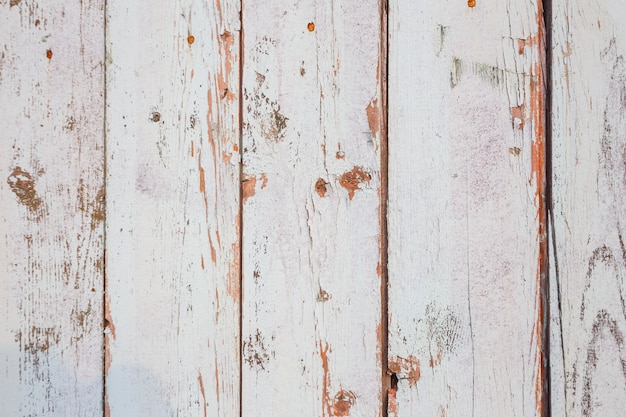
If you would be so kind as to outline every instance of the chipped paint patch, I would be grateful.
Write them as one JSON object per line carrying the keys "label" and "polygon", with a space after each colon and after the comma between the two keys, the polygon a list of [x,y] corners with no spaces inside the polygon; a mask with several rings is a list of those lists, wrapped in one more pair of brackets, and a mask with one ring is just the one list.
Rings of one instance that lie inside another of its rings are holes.
{"label": "chipped paint patch", "polygon": [[376,138],[380,131],[380,126],[381,112],[379,106],[379,102],[378,98],[374,98],[366,108],[366,113],[369,126],[372,138]]}
{"label": "chipped paint patch", "polygon": [[321,197],[319,198],[324,198],[327,192],[327,182],[322,179],[323,178],[318,178],[318,179],[315,184],[315,189],[316,193]]}
{"label": "chipped paint patch", "polygon": [[389,365],[388,367],[391,372],[397,375],[398,379],[408,379],[410,386],[414,386],[421,378],[420,361],[411,354],[408,358],[396,357],[389,358]]}
{"label": "chipped paint patch", "polygon": [[245,176],[242,182],[242,192],[243,204],[245,205],[249,198],[254,196],[256,191],[256,185],[257,179],[253,176]]}
{"label": "chipped paint patch", "polygon": [[347,190],[349,195],[349,199],[352,200],[355,194],[356,190],[360,190],[360,184],[371,181],[371,175],[358,166],[356,166],[350,171],[346,172],[340,177],[339,182],[341,186]]}
{"label": "chipped paint patch", "polygon": [[21,204],[27,207],[31,212],[36,213],[39,209],[42,203],[42,201],[37,195],[35,188],[35,182],[31,174],[25,171],[20,166],[14,168],[12,174],[8,177],[7,182],[10,188],[17,197]]}
{"label": "chipped paint patch", "polygon": [[333,399],[332,410],[333,416],[338,417],[344,417],[350,415],[350,408],[355,404],[356,400],[356,395],[351,391],[340,389],[336,394]]}

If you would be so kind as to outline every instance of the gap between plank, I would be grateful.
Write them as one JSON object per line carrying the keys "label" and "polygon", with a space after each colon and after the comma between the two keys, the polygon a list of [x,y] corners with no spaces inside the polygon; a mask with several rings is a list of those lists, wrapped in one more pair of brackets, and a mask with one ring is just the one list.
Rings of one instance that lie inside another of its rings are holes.
{"label": "gap between plank", "polygon": [[389,395],[392,389],[396,389],[392,380],[393,376],[388,367],[389,344],[388,289],[388,238],[387,215],[388,187],[388,85],[387,78],[389,71],[389,25],[388,20],[389,0],[381,0],[379,5],[380,15],[380,43],[378,76],[380,80],[381,105],[382,111],[381,117],[380,164],[381,175],[380,210],[380,235],[381,289],[380,293],[381,301],[381,348],[381,404],[383,417],[388,417],[389,401]]}
{"label": "gap between plank", "polygon": [[240,21],[239,40],[239,84],[238,88],[239,102],[238,116],[239,152],[239,215],[238,219],[239,225],[238,231],[239,247],[239,315],[239,411],[239,417],[243,417],[243,293],[244,289],[243,268],[243,235],[244,225],[243,212],[244,208],[243,199],[243,173],[244,169],[243,150],[243,127],[244,123],[243,116],[244,106],[243,83],[244,61],[244,21],[243,17],[244,5],[244,0],[240,0],[240,4],[239,17]]}

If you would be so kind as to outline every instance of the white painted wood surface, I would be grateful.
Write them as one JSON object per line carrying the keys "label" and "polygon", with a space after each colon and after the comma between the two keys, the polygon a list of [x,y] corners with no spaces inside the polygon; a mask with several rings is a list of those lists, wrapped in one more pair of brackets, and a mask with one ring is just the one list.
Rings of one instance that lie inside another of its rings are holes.
{"label": "white painted wood surface", "polygon": [[0,1],[0,416],[102,416],[102,313],[104,183],[103,178],[103,34],[103,1]]}
{"label": "white painted wood surface", "polygon": [[[625,7],[620,1],[553,0],[551,85],[546,85],[542,1],[389,1],[388,38],[384,3],[377,0],[242,1],[106,2],[0,0],[0,417],[29,416],[373,416],[621,416],[626,406],[626,359],[624,355],[626,250],[623,236],[626,201],[626,44]],[[545,88],[551,88],[551,190],[545,190]],[[547,258],[545,196],[552,199],[550,259]],[[550,375],[544,375],[544,346],[549,333]],[[544,396],[549,377],[550,404]]]}
{"label": "white painted wood surface", "polygon": [[390,390],[389,416],[538,416],[544,413],[542,358],[543,305],[539,285],[545,275],[544,144],[543,18],[540,1],[501,2],[496,0],[407,2],[390,1],[389,20],[389,195],[388,215],[389,245],[389,369],[398,376],[398,386]]}
{"label": "white painted wood surface", "polygon": [[107,184],[106,381],[105,404],[107,416],[171,415],[228,416],[239,415],[239,140],[239,1],[130,2],[113,0],[107,2],[107,108]]}
{"label": "white painted wood surface", "polygon": [[626,52],[626,4],[617,0],[596,3],[557,0],[553,2],[552,124],[553,128],[553,199],[555,263],[559,287],[563,351],[561,359],[556,354],[550,359],[554,363],[563,362],[565,383],[563,406],[566,416],[622,416],[626,407],[626,352],[624,344],[626,329],[625,283],[626,275],[626,252],[624,240],[626,224],[626,183],[625,178],[626,150],[626,64],[623,59]]}
{"label": "white painted wood surface", "polygon": [[381,373],[380,159],[382,108],[380,75],[381,46],[381,19],[378,1],[368,0],[357,3],[348,1],[273,2],[246,0],[243,5],[244,49],[243,94],[243,328],[242,415],[309,416],[381,416]]}

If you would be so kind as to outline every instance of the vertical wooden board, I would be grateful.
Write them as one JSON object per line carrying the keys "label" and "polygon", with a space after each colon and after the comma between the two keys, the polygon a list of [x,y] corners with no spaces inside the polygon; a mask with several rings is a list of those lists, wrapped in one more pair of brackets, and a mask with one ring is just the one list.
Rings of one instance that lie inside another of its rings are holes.
{"label": "vertical wooden board", "polygon": [[238,230],[239,208],[239,1],[176,1],[154,4],[150,2],[128,2],[114,0],[107,3],[107,186],[106,401],[107,414],[113,416],[164,415],[235,416],[239,414],[239,244]]}
{"label": "vertical wooden board", "polygon": [[398,377],[398,385],[389,391],[389,416],[443,415],[448,416],[538,416],[544,414],[543,335],[544,320],[542,284],[546,271],[544,188],[544,40],[541,1],[502,2],[495,0],[457,1],[424,1],[394,0],[389,5],[389,202],[388,209],[389,251],[389,370]]}
{"label": "vertical wooden board", "polygon": [[563,353],[566,386],[565,406],[566,416],[619,416],[626,407],[626,349],[624,342],[626,323],[625,281],[626,277],[625,221],[626,215],[626,183],[624,169],[626,162],[626,76],[626,28],[623,23],[626,7],[622,1],[606,1],[599,3],[557,0],[553,2],[552,99],[553,151],[553,206],[556,263],[560,288]]}
{"label": "vertical wooden board", "polygon": [[267,2],[250,0],[243,3],[244,51],[243,92],[243,292],[242,415],[353,416],[381,416],[381,368],[380,186],[381,182],[380,159],[382,104],[380,77],[381,21],[379,1],[352,2],[323,0],[304,2]]}
{"label": "vertical wooden board", "polygon": [[104,21],[103,1],[0,1],[0,184],[0,416],[102,416],[102,372],[103,204],[103,95]]}

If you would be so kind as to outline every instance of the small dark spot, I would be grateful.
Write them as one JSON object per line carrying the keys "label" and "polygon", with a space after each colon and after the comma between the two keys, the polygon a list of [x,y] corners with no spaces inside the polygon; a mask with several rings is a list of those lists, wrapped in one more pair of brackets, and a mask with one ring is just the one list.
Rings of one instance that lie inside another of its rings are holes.
{"label": "small dark spot", "polygon": [[[34,23],[36,27],[40,25],[40,20],[38,19],[36,19]],[[20,1],[22,0],[17,0]]]}
{"label": "small dark spot", "polygon": [[509,152],[511,155],[518,156],[520,154],[521,150],[520,148],[516,147],[511,147],[510,149],[509,147]]}
{"label": "small dark spot", "polygon": [[159,122],[161,120],[161,116],[159,112],[153,112],[150,119],[154,122]]}
{"label": "small dark spot", "polygon": [[46,52],[46,57],[50,60],[52,58],[53,54],[51,50],[49,48]]}
{"label": "small dark spot", "polygon": [[20,0],[10,0],[10,7],[13,7],[17,5],[22,1]]}

